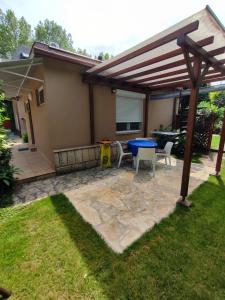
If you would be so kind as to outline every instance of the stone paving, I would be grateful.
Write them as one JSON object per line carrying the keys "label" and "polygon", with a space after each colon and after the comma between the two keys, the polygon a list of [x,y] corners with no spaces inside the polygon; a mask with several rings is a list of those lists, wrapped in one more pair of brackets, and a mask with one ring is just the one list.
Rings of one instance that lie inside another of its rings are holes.
{"label": "stone paving", "polygon": [[[114,168],[104,170],[97,168],[76,172],[20,185],[17,190],[14,196],[14,203],[21,203],[30,201],[59,193],[64,193],[82,216],[84,220],[91,224],[94,229],[100,234],[105,241],[115,252],[120,253],[130,245],[148,230],[149,230],[157,223],[174,211],[179,196],[182,168],[182,161],[174,159],[172,159],[172,167],[169,167],[160,162],[157,165],[155,178],[152,178],[147,167],[142,168],[137,176],[132,168],[126,166],[120,169]],[[215,161],[205,157],[202,164],[192,164],[189,193],[207,179],[209,174],[213,172]]]}

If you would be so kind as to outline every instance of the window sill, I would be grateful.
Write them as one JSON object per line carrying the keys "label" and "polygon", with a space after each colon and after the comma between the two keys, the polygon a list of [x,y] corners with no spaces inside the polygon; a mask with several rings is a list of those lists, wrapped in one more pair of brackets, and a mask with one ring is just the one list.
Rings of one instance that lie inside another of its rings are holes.
{"label": "window sill", "polygon": [[142,130],[130,130],[126,131],[118,131],[117,130],[116,135],[124,135],[129,134],[142,133]]}

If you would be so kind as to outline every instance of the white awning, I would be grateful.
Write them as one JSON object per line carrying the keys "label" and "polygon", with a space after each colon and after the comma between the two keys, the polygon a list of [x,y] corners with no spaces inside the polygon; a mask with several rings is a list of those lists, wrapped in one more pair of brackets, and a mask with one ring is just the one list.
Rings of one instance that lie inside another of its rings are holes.
{"label": "white awning", "polygon": [[33,68],[38,65],[42,64],[42,59],[38,58],[32,58],[28,59],[14,60],[4,61],[0,62],[0,86],[4,91],[7,99],[18,96],[23,90],[30,90],[29,88],[25,87],[24,88],[24,84],[27,79],[36,81],[40,82],[44,82],[41,78],[37,78],[29,75]]}

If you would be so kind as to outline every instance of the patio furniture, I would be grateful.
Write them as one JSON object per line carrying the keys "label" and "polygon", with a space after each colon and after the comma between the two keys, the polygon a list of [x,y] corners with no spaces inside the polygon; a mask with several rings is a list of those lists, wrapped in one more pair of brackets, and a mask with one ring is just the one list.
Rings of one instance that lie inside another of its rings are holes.
{"label": "patio furniture", "polygon": [[119,168],[123,157],[128,156],[132,156],[132,152],[126,152],[124,151],[122,146],[120,142],[118,141],[116,141],[117,146],[118,144],[119,151],[119,155],[118,168]]}
{"label": "patio furniture", "polygon": [[150,140],[152,138],[135,138],[135,140]]}
{"label": "patio furniture", "polygon": [[167,157],[169,161],[169,165],[171,166],[171,151],[174,144],[173,142],[167,142],[164,148],[165,149],[156,149],[156,154],[157,158],[164,157],[165,159],[165,163],[167,166]]}
{"label": "patio furniture", "polygon": [[157,142],[153,140],[147,139],[149,140],[145,140],[137,139],[136,140],[132,140],[128,141],[128,148],[131,150],[133,157],[136,157],[138,152],[138,149],[141,148],[157,148],[158,146]]}
{"label": "patio furniture", "polygon": [[139,165],[139,163],[141,160],[146,161],[150,161],[152,165],[153,175],[154,178],[155,176],[155,163],[156,159],[155,148],[140,148],[139,147],[138,152],[136,159],[136,174],[138,173]]}
{"label": "patio furniture", "polygon": [[186,131],[182,132],[170,131],[153,131],[152,134],[156,139],[158,143],[159,148],[164,148],[167,142],[172,142],[174,143],[179,137],[180,136],[186,134]]}

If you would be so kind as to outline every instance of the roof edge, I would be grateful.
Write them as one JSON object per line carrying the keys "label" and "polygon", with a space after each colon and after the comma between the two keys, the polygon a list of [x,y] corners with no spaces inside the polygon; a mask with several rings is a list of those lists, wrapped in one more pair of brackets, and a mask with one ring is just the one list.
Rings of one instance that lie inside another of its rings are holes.
{"label": "roof edge", "polygon": [[48,44],[40,42],[34,42],[31,49],[30,53],[30,57],[38,55],[40,56],[44,56],[51,57],[56,59],[65,61],[81,65],[83,65],[90,68],[97,65],[97,64],[101,63],[101,61],[82,55],[69,51],[60,48],[56,48],[48,45]]}
{"label": "roof edge", "polygon": [[219,19],[212,9],[209,5],[206,5],[206,9],[214,19],[224,32],[225,32],[225,27],[221,21]]}

